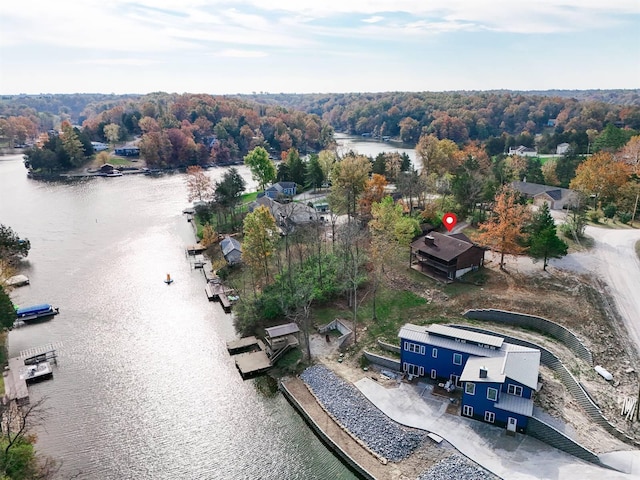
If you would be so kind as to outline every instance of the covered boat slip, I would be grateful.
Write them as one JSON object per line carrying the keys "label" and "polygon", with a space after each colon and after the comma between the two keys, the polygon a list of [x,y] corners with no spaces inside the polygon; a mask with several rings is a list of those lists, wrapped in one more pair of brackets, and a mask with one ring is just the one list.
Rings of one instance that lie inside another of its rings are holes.
{"label": "covered boat slip", "polygon": [[18,320],[27,321],[46,318],[54,316],[59,313],[59,309],[54,307],[49,304],[40,304],[31,306],[17,309],[16,312],[17,318]]}

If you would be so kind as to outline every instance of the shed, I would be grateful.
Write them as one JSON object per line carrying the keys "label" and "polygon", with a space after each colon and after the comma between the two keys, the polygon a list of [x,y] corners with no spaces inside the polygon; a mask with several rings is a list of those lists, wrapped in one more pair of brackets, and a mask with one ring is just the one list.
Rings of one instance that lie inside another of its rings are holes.
{"label": "shed", "polygon": [[220,243],[221,248],[223,255],[225,259],[229,265],[234,265],[240,263],[242,255],[241,245],[239,241],[232,237],[225,237]]}

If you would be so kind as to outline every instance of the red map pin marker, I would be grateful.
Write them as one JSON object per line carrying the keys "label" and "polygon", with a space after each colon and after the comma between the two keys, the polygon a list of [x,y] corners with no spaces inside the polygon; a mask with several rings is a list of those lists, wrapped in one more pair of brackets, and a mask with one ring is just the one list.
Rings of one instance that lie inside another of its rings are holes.
{"label": "red map pin marker", "polygon": [[457,222],[457,217],[454,213],[448,212],[450,213],[447,213],[443,216],[442,221],[446,229],[450,232],[455,226]]}

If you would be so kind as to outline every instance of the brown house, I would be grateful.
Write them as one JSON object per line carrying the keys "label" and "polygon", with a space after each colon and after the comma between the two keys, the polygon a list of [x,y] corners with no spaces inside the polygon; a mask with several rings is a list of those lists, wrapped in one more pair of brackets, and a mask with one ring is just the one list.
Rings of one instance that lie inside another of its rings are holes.
{"label": "brown house", "polygon": [[427,275],[448,281],[452,281],[470,271],[476,270],[484,264],[484,257],[485,249],[475,244],[465,235],[461,233],[446,235],[436,232],[432,232],[411,243],[411,267]]}

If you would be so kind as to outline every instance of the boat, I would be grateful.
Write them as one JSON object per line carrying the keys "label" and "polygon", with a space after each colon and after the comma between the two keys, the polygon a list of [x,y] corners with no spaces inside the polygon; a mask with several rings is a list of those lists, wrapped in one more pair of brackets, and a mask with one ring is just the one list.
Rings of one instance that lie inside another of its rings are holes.
{"label": "boat", "polygon": [[33,383],[50,378],[52,378],[53,374],[51,364],[47,361],[33,365],[28,365],[21,375],[20,374],[20,378],[28,384]]}
{"label": "boat", "polygon": [[167,285],[171,285],[169,284],[173,283],[173,279],[171,279],[170,274],[167,274],[166,279],[164,281]]}
{"label": "boat", "polygon": [[27,276],[23,275],[16,275],[11,277],[6,281],[6,285],[12,287],[18,287],[28,285],[30,282]]}
{"label": "boat", "polygon": [[17,320],[20,320],[24,322],[49,318],[54,316],[59,313],[59,308],[55,308],[49,304],[39,304],[28,307],[16,309]]}

